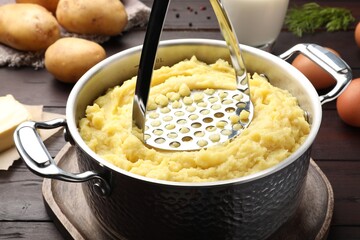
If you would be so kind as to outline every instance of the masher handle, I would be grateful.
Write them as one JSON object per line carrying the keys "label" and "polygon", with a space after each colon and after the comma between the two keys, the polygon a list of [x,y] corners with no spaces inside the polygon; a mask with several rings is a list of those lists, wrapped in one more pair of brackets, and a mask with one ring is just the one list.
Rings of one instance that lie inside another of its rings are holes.
{"label": "masher handle", "polygon": [[162,31],[163,25],[170,0],[154,0],[152,7],[148,24],[146,32],[142,49],[138,72],[136,85],[134,98],[133,103],[133,114],[132,118],[138,128],[143,131],[145,127],[145,120],[146,108],[151,84],[151,80],[154,67],[155,59],[160,37]]}
{"label": "masher handle", "polygon": [[247,73],[244,62],[242,57],[240,48],[237,37],[233,29],[232,24],[222,3],[221,0],[210,0],[213,9],[219,24],[223,37],[227,44],[230,54],[232,64],[236,74],[237,88],[243,92],[249,94],[249,90]]}

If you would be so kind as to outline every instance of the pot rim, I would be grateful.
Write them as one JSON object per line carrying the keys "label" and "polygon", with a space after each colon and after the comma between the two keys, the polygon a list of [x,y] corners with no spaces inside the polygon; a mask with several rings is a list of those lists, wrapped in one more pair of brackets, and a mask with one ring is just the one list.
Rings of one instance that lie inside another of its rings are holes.
{"label": "pot rim", "polygon": [[[135,46],[115,54],[105,59],[97,64],[85,73],[74,86],[69,95],[66,106],[66,118],[69,132],[76,145],[88,154],[93,159],[98,162],[101,166],[135,179],[155,184],[184,187],[206,187],[233,184],[240,184],[250,182],[270,175],[286,167],[291,164],[304,154],[311,146],[314,141],[321,124],[322,110],[318,94],[308,79],[299,71],[289,63],[274,55],[256,48],[240,44],[241,50],[260,56],[270,61],[274,61],[278,64],[283,66],[291,75],[295,75],[299,82],[303,84],[308,94],[311,98],[311,102],[314,112],[312,119],[310,133],[302,145],[290,156],[274,166],[256,173],[241,177],[231,179],[208,182],[179,182],[155,179],[139,175],[129,172],[114,165],[99,156],[88,147],[81,137],[77,128],[75,116],[75,105],[77,96],[79,92],[86,84],[89,79],[98,71],[105,67],[110,63],[131,53],[141,51],[142,45]],[[186,44],[195,44],[221,46],[226,46],[225,41],[219,40],[207,39],[188,38],[184,39],[164,40],[159,42],[159,47],[166,46]]]}

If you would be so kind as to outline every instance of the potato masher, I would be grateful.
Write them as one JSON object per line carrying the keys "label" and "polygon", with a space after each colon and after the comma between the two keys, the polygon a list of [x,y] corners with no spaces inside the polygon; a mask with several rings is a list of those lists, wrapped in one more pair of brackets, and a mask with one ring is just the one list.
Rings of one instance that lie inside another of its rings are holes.
{"label": "potato masher", "polygon": [[158,149],[176,151],[197,150],[225,142],[239,135],[250,123],[253,117],[254,109],[250,96],[247,72],[242,58],[238,41],[226,12],[220,0],[210,0],[216,16],[223,36],[229,49],[232,65],[235,71],[236,82],[237,84],[236,90],[211,89],[203,90],[192,90],[186,101],[181,97],[175,106],[170,102],[166,107],[158,107],[153,110],[147,110],[147,104],[154,62],[161,33],[169,2],[168,0],[155,0],[153,4],[141,54],[133,105],[133,120],[135,124],[143,133],[143,140],[145,144]]}

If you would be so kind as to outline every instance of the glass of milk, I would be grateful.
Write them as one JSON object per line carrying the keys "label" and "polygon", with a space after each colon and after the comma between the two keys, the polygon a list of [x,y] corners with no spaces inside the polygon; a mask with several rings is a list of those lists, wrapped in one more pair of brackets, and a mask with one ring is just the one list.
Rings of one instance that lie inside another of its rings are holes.
{"label": "glass of milk", "polygon": [[239,43],[259,48],[270,52],[271,47],[275,41],[279,34],[283,25],[288,6],[289,0],[221,0],[229,17],[237,36]]}

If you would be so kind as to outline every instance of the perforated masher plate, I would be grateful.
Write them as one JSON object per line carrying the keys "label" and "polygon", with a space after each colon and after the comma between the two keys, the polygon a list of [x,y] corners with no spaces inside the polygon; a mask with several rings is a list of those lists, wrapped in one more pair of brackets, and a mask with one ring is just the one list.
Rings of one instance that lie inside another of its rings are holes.
{"label": "perforated masher plate", "polygon": [[182,97],[178,100],[171,103],[164,107],[159,107],[153,110],[147,111],[144,135],[144,139],[145,143],[154,147],[162,149],[177,150],[195,150],[224,142],[240,134],[243,129],[248,126],[253,116],[253,106],[248,95],[237,90],[220,90],[208,89],[206,90],[200,90],[192,91],[189,97]]}

